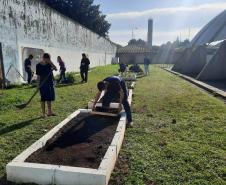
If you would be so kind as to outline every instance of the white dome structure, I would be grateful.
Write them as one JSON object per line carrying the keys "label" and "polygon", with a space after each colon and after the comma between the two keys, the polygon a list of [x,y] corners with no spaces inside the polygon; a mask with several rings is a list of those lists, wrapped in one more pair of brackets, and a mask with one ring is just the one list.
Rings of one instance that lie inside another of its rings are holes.
{"label": "white dome structure", "polygon": [[218,15],[213,19],[205,26],[199,32],[193,39],[190,44],[190,47],[196,46],[217,41],[224,40],[226,39],[226,10],[223,11],[223,12]]}
{"label": "white dome structure", "polygon": [[[201,30],[194,38],[191,42],[189,48],[186,48],[182,55],[176,62],[172,70],[195,78],[202,81],[213,81],[226,80],[226,10],[217,16],[206,25]],[[209,44],[215,42],[219,42],[217,41],[221,41],[213,51]]]}

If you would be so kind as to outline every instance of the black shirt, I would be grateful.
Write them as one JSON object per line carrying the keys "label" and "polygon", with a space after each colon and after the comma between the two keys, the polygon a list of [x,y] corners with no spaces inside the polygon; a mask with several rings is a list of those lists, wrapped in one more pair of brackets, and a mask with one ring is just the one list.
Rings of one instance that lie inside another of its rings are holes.
{"label": "black shirt", "polygon": [[62,71],[66,71],[65,63],[62,61],[59,62],[60,70]]}
{"label": "black shirt", "polygon": [[108,82],[109,84],[108,89],[107,87],[107,91],[109,91],[113,94],[117,93],[122,89],[124,93],[124,96],[127,97],[128,93],[127,88],[125,84],[124,79],[123,81],[120,77],[116,76],[110,76],[112,77],[108,77],[103,80],[104,81]]}
{"label": "black shirt", "polygon": [[150,64],[150,60],[148,58],[144,58],[144,65],[149,65]]}
{"label": "black shirt", "polygon": [[88,71],[89,69],[90,62],[88,58],[82,58],[80,68],[81,70]]}
{"label": "black shirt", "polygon": [[[53,79],[54,81],[52,70],[52,66],[49,64],[42,64],[40,63],[36,65],[36,73],[39,77],[40,75],[40,84],[42,84],[42,82],[47,85],[53,85]],[[46,82],[43,82],[44,81]]]}
{"label": "black shirt", "polygon": [[31,60],[28,58],[27,58],[24,63],[25,69],[25,71],[29,71],[30,69],[31,68],[27,66],[31,66]]}

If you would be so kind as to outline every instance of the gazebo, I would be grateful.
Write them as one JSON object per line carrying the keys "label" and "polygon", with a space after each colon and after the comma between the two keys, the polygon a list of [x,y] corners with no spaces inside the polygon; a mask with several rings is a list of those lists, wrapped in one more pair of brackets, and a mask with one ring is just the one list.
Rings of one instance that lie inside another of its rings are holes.
{"label": "gazebo", "polygon": [[145,56],[146,57],[150,59],[152,58],[152,54],[151,50],[145,47],[138,46],[134,45],[127,45],[127,46],[120,48],[117,51],[117,57],[119,57],[119,61],[120,63],[129,64],[143,64],[144,60]]}

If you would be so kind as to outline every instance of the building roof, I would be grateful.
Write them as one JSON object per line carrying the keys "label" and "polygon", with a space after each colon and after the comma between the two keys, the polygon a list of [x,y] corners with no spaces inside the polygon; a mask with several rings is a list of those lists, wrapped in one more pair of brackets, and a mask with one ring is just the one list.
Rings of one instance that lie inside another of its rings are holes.
{"label": "building roof", "polygon": [[194,38],[192,41],[191,40],[190,46],[200,45],[213,42],[216,41],[222,40],[226,39],[226,10],[223,11],[223,12],[218,15],[213,19],[205,26],[199,32]]}
{"label": "building roof", "polygon": [[134,45],[128,45],[124,47],[118,49],[117,52],[118,54],[131,53],[131,54],[134,53],[138,54],[141,53],[149,53],[150,51],[148,48]]}

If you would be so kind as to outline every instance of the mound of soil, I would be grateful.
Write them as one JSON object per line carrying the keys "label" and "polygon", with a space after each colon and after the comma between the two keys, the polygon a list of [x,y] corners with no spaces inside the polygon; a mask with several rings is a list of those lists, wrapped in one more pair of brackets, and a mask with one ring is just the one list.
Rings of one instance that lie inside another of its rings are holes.
{"label": "mound of soil", "polygon": [[26,162],[46,164],[60,165],[69,166],[91,168],[98,169],[99,165],[107,150],[112,140],[116,130],[119,121],[119,117],[114,118],[110,117],[92,115],[79,115],[71,121],[57,133],[54,137],[50,139],[44,147],[35,152],[30,156],[26,160]]}

